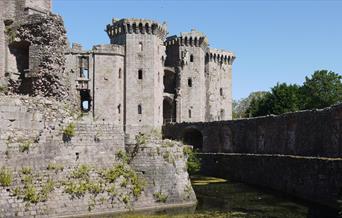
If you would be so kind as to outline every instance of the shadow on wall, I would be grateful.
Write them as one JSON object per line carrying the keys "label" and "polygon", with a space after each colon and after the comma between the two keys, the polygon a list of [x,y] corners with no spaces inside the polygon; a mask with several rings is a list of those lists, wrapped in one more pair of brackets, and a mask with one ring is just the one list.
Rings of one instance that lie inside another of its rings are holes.
{"label": "shadow on wall", "polygon": [[202,151],[203,143],[203,137],[202,133],[198,130],[194,128],[189,128],[184,131],[183,137],[182,139],[184,144],[191,145],[193,146],[194,150]]}

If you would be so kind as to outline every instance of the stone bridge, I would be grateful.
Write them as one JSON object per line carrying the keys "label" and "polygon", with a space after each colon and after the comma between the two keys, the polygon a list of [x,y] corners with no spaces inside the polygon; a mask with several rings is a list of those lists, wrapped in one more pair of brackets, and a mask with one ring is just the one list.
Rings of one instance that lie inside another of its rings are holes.
{"label": "stone bridge", "polygon": [[315,110],[290,113],[278,116],[269,116],[257,118],[205,123],[189,123],[169,124],[163,127],[163,134],[165,138],[181,140],[199,150],[202,162],[202,173],[207,175],[233,179],[254,185],[279,191],[286,194],[329,206],[338,207],[337,200],[342,198],[342,104],[320,110]]}

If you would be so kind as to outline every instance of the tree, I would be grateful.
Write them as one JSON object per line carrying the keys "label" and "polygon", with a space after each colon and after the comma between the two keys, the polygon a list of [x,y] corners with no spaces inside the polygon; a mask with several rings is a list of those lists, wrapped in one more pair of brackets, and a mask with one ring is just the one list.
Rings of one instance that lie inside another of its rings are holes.
{"label": "tree", "polygon": [[250,115],[247,111],[253,99],[258,98],[260,98],[267,94],[269,92],[261,91],[256,91],[258,92],[253,92],[246,98],[241,99],[237,101],[238,100],[234,100],[233,103],[233,117],[234,119],[239,118],[243,118],[250,117]]}
{"label": "tree", "polygon": [[291,85],[293,84],[288,85],[285,83],[279,84],[279,83],[270,90],[272,91],[260,97],[252,99],[251,103],[247,111],[248,115],[254,117],[259,116],[263,116],[271,114],[277,115],[288,112],[292,112],[296,111],[300,109],[300,87],[297,85]]}
{"label": "tree", "polygon": [[301,89],[304,99],[304,105],[303,109],[307,109],[322,108],[330,106],[342,102],[342,76],[331,71],[323,70],[315,71],[311,78],[307,77],[306,76],[305,81]]}

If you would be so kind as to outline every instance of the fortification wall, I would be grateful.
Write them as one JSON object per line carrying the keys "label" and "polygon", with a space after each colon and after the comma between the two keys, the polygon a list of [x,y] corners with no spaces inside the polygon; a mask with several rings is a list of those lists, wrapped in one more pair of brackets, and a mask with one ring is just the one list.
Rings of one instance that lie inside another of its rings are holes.
{"label": "fortification wall", "polygon": [[201,170],[203,174],[231,180],[235,180],[265,188],[274,190],[313,202],[333,207],[338,208],[337,200],[341,199],[342,183],[342,158],[316,158],[282,155],[226,154],[201,154],[202,166]]}
{"label": "fortification wall", "polygon": [[[0,95],[0,184],[0,217],[40,217],[86,215],[128,211],[133,208],[137,210],[147,208],[169,207],[175,204],[193,205],[196,200],[186,169],[186,157],[183,153],[183,145],[171,141],[165,142],[155,139],[146,138],[134,147],[134,152],[127,157],[125,153],[124,135],[122,127],[111,123],[99,122],[90,122],[82,119],[78,111],[70,105],[64,104],[53,99],[37,97],[17,96],[6,96]],[[6,174],[13,178],[5,185],[4,180]],[[68,124],[75,124],[74,129]],[[128,158],[132,163],[127,163]],[[69,129],[68,135],[65,129]]]}
{"label": "fortification wall", "polygon": [[278,154],[308,156],[335,157],[341,157],[342,153],[342,105],[339,105],[321,110],[304,111],[295,113],[290,113],[278,116],[271,116],[249,119],[203,123],[188,123],[172,124],[166,125],[163,129],[164,137],[181,140],[186,132],[190,129],[198,130],[204,137],[199,139],[203,142],[203,152],[210,152],[241,153],[266,154]]}
{"label": "fortification wall", "polygon": [[[5,67],[5,57],[6,47],[5,30],[5,26],[3,18],[0,13],[0,55],[1,53],[0,62],[0,83],[4,77]],[[3,2],[0,2],[0,7],[3,8]]]}

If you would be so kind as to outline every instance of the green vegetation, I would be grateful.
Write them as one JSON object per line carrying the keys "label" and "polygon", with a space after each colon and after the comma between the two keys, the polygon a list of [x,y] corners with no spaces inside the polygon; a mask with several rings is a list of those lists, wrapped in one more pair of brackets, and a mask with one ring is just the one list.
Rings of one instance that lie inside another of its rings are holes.
{"label": "green vegetation", "polygon": [[22,152],[28,152],[32,144],[32,141],[30,140],[24,140],[19,146],[19,151]]}
{"label": "green vegetation", "polygon": [[154,198],[155,198],[156,202],[165,203],[166,203],[168,196],[169,195],[166,195],[161,192],[157,192],[153,194]]}
{"label": "green vegetation", "polygon": [[54,163],[49,163],[47,167],[47,170],[55,171],[57,173],[58,171],[62,171],[64,170],[64,166],[62,164]]}
{"label": "green vegetation", "polygon": [[89,182],[87,181],[69,181],[65,183],[64,184],[64,188],[65,192],[71,195],[73,199],[74,198],[76,197],[78,198],[82,197],[87,193],[89,186]]}
{"label": "green vegetation", "polygon": [[7,36],[8,40],[8,44],[12,44],[11,43],[15,42],[16,37],[17,35],[16,31],[17,29],[13,27],[6,27],[5,32]]}
{"label": "green vegetation", "polygon": [[8,169],[7,169],[4,167],[3,166],[0,170],[0,185],[6,187],[6,186],[10,186],[12,183],[12,177],[13,179],[12,172]]}
{"label": "green vegetation", "polygon": [[200,168],[201,168],[201,164],[199,158],[197,157],[197,153],[194,151],[193,151],[192,147],[188,146],[184,146],[183,150],[183,154],[187,157],[187,169],[190,175],[192,175],[198,172],[199,172]]}
{"label": "green vegetation", "polygon": [[289,112],[308,109],[318,109],[337,104],[342,102],[342,76],[331,71],[323,70],[315,71],[311,77],[306,77],[302,86],[293,84],[279,83],[272,88],[270,92],[261,92],[252,94],[246,99],[244,99],[237,103],[235,101],[233,116],[235,117],[252,117],[263,116],[273,114],[277,115]]}
{"label": "green vegetation", "polygon": [[82,179],[87,180],[89,179],[89,175],[91,168],[87,165],[83,164],[81,165],[73,171],[71,175],[73,179],[74,178],[77,179]]}
{"label": "green vegetation", "polygon": [[63,131],[63,137],[64,141],[70,141],[72,137],[74,137],[75,136],[76,126],[74,123],[70,123]]}
{"label": "green vegetation", "polygon": [[167,140],[163,140],[161,146],[164,147],[174,147],[175,146],[175,142],[171,140],[165,139]]}
{"label": "green vegetation", "polygon": [[136,144],[139,145],[143,145],[147,143],[148,141],[148,136],[144,134],[140,133],[138,135],[137,134],[135,138],[136,140]]}
{"label": "green vegetation", "polygon": [[1,85],[0,88],[0,93],[3,93],[8,91],[8,87],[6,86]]}
{"label": "green vegetation", "polygon": [[32,168],[30,167],[24,167],[21,169],[21,173],[24,175],[30,175],[32,172]]}
{"label": "green vegetation", "polygon": [[124,150],[120,150],[118,151],[117,151],[115,155],[118,160],[123,162],[124,163],[128,163],[129,161],[129,159],[125,151]]}

